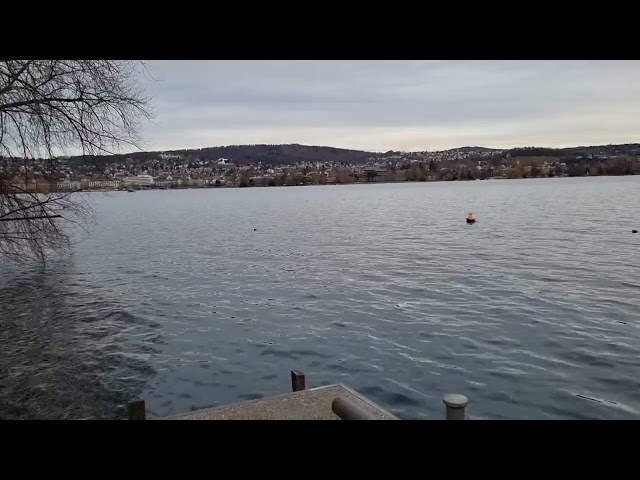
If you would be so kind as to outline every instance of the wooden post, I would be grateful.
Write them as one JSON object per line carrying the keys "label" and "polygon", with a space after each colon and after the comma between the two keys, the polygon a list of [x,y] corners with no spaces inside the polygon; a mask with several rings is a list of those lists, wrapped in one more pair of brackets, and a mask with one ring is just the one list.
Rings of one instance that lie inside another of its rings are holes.
{"label": "wooden post", "polygon": [[291,370],[292,391],[294,392],[301,391],[306,389],[305,375],[301,372],[296,370]]}
{"label": "wooden post", "polygon": [[465,409],[468,403],[467,397],[457,394],[449,394],[444,397],[443,402],[446,407],[446,420],[465,420]]}
{"label": "wooden post", "polygon": [[146,420],[146,408],[144,399],[138,401],[130,402],[127,407],[128,411],[128,420]]}

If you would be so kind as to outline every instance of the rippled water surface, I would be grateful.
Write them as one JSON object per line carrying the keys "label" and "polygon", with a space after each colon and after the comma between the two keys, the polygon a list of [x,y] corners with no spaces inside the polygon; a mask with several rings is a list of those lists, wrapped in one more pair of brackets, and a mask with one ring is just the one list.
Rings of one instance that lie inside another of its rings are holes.
{"label": "rippled water surface", "polygon": [[[303,370],[312,386],[344,382],[405,418],[442,419],[442,395],[453,392],[470,397],[469,415],[476,418],[590,418],[607,419],[640,418],[640,235],[630,231],[640,226],[640,177],[599,178],[139,192],[92,196],[99,224],[78,243],[72,256],[41,266],[0,265],[0,418],[120,418],[128,401],[143,397],[155,417],[286,392],[290,389],[289,370]],[[468,226],[463,219],[472,210],[479,222]]]}

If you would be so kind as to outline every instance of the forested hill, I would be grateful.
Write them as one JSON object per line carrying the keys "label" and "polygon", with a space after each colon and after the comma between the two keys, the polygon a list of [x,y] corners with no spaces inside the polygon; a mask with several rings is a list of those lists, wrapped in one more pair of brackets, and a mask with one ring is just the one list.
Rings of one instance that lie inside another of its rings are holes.
{"label": "forested hill", "polygon": [[[308,146],[296,144],[285,144],[283,145],[238,145],[202,148],[203,149],[186,149],[157,152],[138,152],[122,155],[95,158],[98,162],[106,160],[112,162],[129,158],[135,161],[142,161],[155,159],[161,156],[176,156],[188,160],[216,161],[221,158],[231,159],[235,163],[245,164],[261,162],[268,165],[281,165],[294,164],[298,162],[318,162],[354,164],[365,163],[368,158],[385,156],[379,153],[322,146]],[[80,156],[77,161],[82,161]]]}
{"label": "forested hill", "polygon": [[555,157],[582,156],[586,157],[591,156],[608,156],[625,155],[636,156],[640,155],[640,144],[633,143],[631,144],[625,144],[590,146],[584,146],[561,148],[557,149],[553,148],[533,147],[527,147],[505,150],[504,153],[508,153],[512,156],[550,156]]}
{"label": "forested hill", "polygon": [[[267,145],[260,144],[256,145],[237,145],[164,151],[138,152],[120,155],[83,158],[74,156],[66,161],[72,165],[88,162],[96,165],[125,161],[131,158],[136,164],[163,158],[173,158],[189,162],[195,160],[207,162],[216,162],[221,158],[229,159],[238,164],[261,163],[265,165],[291,165],[300,162],[340,163],[351,165],[366,163],[369,158],[382,158],[396,155],[408,158],[428,158],[429,154],[422,152],[413,153],[388,151],[384,153],[355,150],[323,146],[309,146],[297,144]],[[588,146],[563,148],[526,147],[500,150],[483,147],[463,147],[444,151],[451,155],[463,154],[470,156],[485,154],[493,154],[503,157],[541,156],[562,157],[631,155],[640,157],[640,144]]]}

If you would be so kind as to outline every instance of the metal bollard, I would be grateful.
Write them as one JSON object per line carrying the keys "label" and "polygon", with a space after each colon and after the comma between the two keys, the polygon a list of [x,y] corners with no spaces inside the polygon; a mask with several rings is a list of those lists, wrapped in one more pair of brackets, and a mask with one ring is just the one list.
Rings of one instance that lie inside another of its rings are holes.
{"label": "metal bollard", "polygon": [[464,396],[459,394],[449,394],[444,396],[443,402],[446,407],[446,420],[465,420],[465,410],[468,403],[468,399]]}

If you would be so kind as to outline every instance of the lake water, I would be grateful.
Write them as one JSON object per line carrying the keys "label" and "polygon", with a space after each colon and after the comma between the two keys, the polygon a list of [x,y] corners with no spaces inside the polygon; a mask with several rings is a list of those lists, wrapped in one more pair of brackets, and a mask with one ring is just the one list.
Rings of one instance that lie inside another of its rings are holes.
{"label": "lake water", "polygon": [[[562,419],[640,419],[640,235],[630,233],[640,226],[640,177],[590,178],[138,192],[91,195],[98,224],[78,242],[71,257],[53,260],[45,267],[0,264],[0,418],[121,418],[128,401],[144,397],[154,417],[287,392],[292,368],[304,371],[311,386],[344,382],[406,419],[440,419],[444,417],[443,394],[460,392],[468,397],[471,418]],[[472,210],[479,222],[468,226],[463,218]]]}

